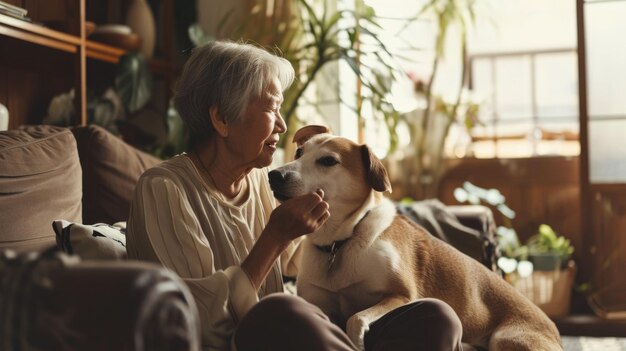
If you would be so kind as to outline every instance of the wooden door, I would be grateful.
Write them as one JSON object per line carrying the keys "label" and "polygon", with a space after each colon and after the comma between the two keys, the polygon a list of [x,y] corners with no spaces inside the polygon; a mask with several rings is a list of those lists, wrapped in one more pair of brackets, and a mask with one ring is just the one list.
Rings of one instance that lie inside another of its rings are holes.
{"label": "wooden door", "polygon": [[589,300],[592,307],[601,316],[608,318],[626,318],[626,87],[626,42],[622,39],[626,29],[626,0],[578,0],[579,88],[580,102],[581,158],[581,185],[584,261],[581,265],[584,280],[590,283]]}

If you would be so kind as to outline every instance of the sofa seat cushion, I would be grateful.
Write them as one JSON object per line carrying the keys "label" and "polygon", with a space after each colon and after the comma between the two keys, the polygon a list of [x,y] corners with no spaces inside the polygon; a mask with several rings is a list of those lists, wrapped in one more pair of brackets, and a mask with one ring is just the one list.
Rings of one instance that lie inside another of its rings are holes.
{"label": "sofa seat cushion", "polygon": [[10,248],[19,252],[26,251],[37,251],[54,245],[56,236],[51,226],[53,219],[62,218],[77,222],[82,222],[82,174],[75,139],[69,129],[43,125],[26,126],[19,129],[0,132],[0,250]]}
{"label": "sofa seat cushion", "polygon": [[145,170],[161,162],[158,158],[135,148],[125,142],[105,129],[96,125],[72,127],[77,143],[78,151],[83,172],[83,223],[113,223],[127,220],[136,182]]}

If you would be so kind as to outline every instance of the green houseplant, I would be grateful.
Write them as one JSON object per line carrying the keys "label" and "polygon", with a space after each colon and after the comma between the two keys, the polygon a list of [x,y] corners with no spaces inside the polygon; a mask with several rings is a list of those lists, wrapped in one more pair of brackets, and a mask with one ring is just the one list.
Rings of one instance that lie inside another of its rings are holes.
{"label": "green houseplant", "polygon": [[[459,1],[455,0],[428,0],[415,16],[407,19],[407,25],[412,22],[424,19],[433,23],[434,48],[429,71],[429,77],[423,78],[412,77],[416,95],[425,102],[424,107],[420,109],[409,125],[411,129],[411,148],[406,154],[410,155],[402,163],[406,173],[412,175],[404,180],[403,187],[407,189],[409,197],[420,199],[436,197],[440,179],[445,170],[444,157],[444,149],[446,138],[452,126],[460,119],[468,130],[476,123],[479,105],[475,102],[464,100],[464,91],[468,77],[467,43],[469,32],[475,20],[476,0]],[[454,45],[460,54],[459,60],[461,67],[456,91],[445,94],[447,98],[443,98],[442,93],[435,90],[439,76],[443,76],[441,61],[452,53],[448,52]],[[453,32],[458,33],[457,37],[451,36]]]}
{"label": "green houseplant", "polygon": [[558,269],[566,265],[574,251],[569,239],[558,235],[548,224],[541,224],[538,229],[537,233],[529,238],[526,244],[528,259],[533,263],[535,270],[546,271]]}

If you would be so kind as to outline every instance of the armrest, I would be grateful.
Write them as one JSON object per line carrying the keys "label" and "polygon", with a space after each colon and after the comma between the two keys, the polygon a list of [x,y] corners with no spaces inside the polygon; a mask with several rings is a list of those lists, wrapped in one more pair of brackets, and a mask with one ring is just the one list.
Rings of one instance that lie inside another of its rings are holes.
{"label": "armrest", "polygon": [[92,349],[129,350],[200,350],[199,319],[194,301],[185,284],[172,273],[157,265],[133,261],[81,261],[75,256],[70,256],[57,251],[48,251],[39,256],[32,254],[18,256],[8,251],[0,252],[0,339],[8,349],[85,350]]}
{"label": "armrest", "polygon": [[467,255],[477,260],[491,270],[497,271],[497,261],[500,256],[495,230],[495,222],[491,209],[481,205],[464,205],[448,206],[435,199],[416,201],[409,203],[398,203],[397,208],[399,213],[406,216],[422,226],[434,236],[448,243]]}
{"label": "armrest", "polygon": [[496,226],[493,214],[490,208],[480,205],[451,205],[446,207],[459,221],[462,224],[478,231],[483,239],[484,247],[484,255],[482,263],[493,271],[497,271],[497,260],[501,255],[496,234]]}
{"label": "armrest", "polygon": [[488,207],[480,205],[451,205],[446,207],[462,224],[469,227],[482,232],[487,233],[492,236],[495,235],[495,222],[492,211]]}

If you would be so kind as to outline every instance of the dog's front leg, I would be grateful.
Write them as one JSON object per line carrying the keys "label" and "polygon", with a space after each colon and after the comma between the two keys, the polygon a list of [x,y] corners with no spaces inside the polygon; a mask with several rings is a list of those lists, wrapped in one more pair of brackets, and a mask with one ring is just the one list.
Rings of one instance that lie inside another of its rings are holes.
{"label": "dog's front leg", "polygon": [[340,314],[339,301],[335,292],[325,289],[303,279],[298,281],[297,289],[298,295],[310,303],[318,307],[330,318],[332,322],[341,326],[346,322],[340,318]]}
{"label": "dog's front leg", "polygon": [[369,325],[390,311],[403,305],[409,302],[407,298],[396,296],[385,298],[375,305],[369,308],[355,314],[348,319],[346,327],[346,331],[349,337],[360,350],[364,350],[364,335],[369,329]]}

